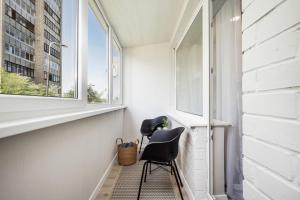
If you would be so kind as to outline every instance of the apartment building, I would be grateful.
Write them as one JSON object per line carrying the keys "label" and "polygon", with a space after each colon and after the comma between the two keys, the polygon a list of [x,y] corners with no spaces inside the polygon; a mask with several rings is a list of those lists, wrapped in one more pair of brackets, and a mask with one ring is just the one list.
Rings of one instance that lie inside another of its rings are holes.
{"label": "apartment building", "polygon": [[61,47],[53,44],[50,49],[50,57],[48,59],[50,42],[61,43],[61,16],[62,0],[46,0],[42,1],[28,0],[6,0],[2,2],[1,8],[3,15],[1,15],[1,29],[3,30],[1,36],[1,53],[2,61],[1,66],[8,72],[17,73],[21,75],[31,77],[35,83],[40,83],[44,84],[47,78],[47,74],[49,62],[50,60],[50,68],[49,81],[54,84],[60,85],[61,69]]}

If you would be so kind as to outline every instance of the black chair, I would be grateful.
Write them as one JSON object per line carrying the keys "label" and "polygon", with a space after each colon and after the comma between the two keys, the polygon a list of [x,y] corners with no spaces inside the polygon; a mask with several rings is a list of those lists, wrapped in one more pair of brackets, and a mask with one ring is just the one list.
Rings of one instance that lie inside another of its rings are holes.
{"label": "black chair", "polygon": [[147,173],[148,169],[148,165],[152,163],[154,164],[167,166],[171,167],[172,174],[174,174],[181,198],[183,199],[181,188],[179,184],[179,180],[182,187],[181,180],[175,160],[178,154],[178,145],[180,137],[185,128],[182,127],[169,130],[157,130],[152,136],[149,143],[145,148],[139,160],[145,160],[143,167],[137,199],[139,199],[141,191],[143,179],[145,183],[146,181]]}
{"label": "black chair", "polygon": [[152,119],[147,119],[143,121],[141,127],[140,131],[142,135],[140,147],[139,152],[140,154],[141,150],[144,136],[145,136],[149,139],[150,139],[153,133],[160,127],[162,128],[164,124],[168,119],[166,116],[159,116],[159,117]]}

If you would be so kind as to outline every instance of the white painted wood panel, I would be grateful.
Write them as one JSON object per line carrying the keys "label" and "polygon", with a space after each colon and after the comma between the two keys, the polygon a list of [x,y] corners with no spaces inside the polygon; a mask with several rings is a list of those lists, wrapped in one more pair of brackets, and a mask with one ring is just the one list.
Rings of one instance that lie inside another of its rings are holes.
{"label": "white painted wood panel", "polygon": [[253,1],[254,3],[254,0],[242,0],[242,8],[243,12]]}
{"label": "white painted wood panel", "polygon": [[244,191],[243,189],[244,198],[248,200],[272,200],[256,188],[248,181],[245,180],[243,183],[243,185]]}
{"label": "white painted wood panel", "polygon": [[282,34],[279,36],[260,45],[245,52],[243,56],[243,71],[253,70],[253,69],[271,64],[282,61],[287,59],[291,59],[299,56],[300,38],[300,31],[297,29],[300,29],[300,24],[286,33]]}
{"label": "white painted wood panel", "polygon": [[256,80],[257,82],[257,72],[255,71],[253,72],[249,72],[244,74],[242,78],[243,84],[242,83],[242,88],[243,92],[248,92],[255,91],[257,87],[256,84],[257,86]]}
{"label": "white painted wood panel", "polygon": [[282,62],[282,63],[265,68],[250,72],[244,74],[243,79],[244,82],[243,89],[244,92],[259,91],[279,89],[296,87],[300,86],[300,72],[299,68],[300,64],[300,59],[294,60],[294,59],[286,62]]}
{"label": "white painted wood panel", "polygon": [[299,131],[300,129],[300,121],[292,120],[287,120],[272,118],[268,117],[256,116],[245,114],[243,117],[243,133],[248,136],[259,139],[274,145],[286,148],[293,151],[300,152],[300,143],[299,145],[300,137]]}
{"label": "white painted wood panel", "polygon": [[243,32],[242,39],[242,51],[244,52],[249,49],[253,47],[254,46],[255,46],[257,39],[256,29],[256,25],[250,27],[245,31]]}
{"label": "white painted wood panel", "polygon": [[244,181],[244,200],[300,200],[300,80],[300,0],[287,0],[283,1],[279,0],[244,0],[243,3],[248,3],[243,6],[243,33],[242,37],[243,47],[243,129],[243,163],[245,180]]}
{"label": "white painted wood panel", "polygon": [[295,109],[299,103],[300,105],[300,99],[298,99],[295,91],[289,91],[285,92],[268,93],[258,94],[247,94],[243,96],[243,110],[245,113],[249,113],[261,115],[265,115],[279,117],[295,119],[299,116],[298,109]]}
{"label": "white painted wood panel", "polygon": [[300,64],[300,60],[294,60],[284,63],[282,63],[278,65],[271,68],[265,69],[257,72],[257,90],[267,90],[284,88],[288,88],[300,86],[300,72],[299,68]]}
{"label": "white painted wood panel", "polygon": [[242,22],[242,30],[244,30],[248,27],[250,26],[265,15],[267,15],[267,13],[273,9],[280,3],[284,1],[285,0],[256,0],[247,8],[243,15],[244,20]]}
{"label": "white painted wood panel", "polygon": [[243,37],[243,50],[267,40],[274,36],[295,25],[300,22],[300,11],[299,13],[300,1],[298,0],[288,0],[275,9],[270,13],[248,29],[247,29],[242,33],[247,34],[247,32],[251,32],[247,35],[252,35],[251,37]]}
{"label": "white painted wood panel", "polygon": [[243,136],[243,152],[246,157],[251,159],[257,162],[263,166],[279,174],[289,180],[292,181],[295,176],[295,172],[293,169],[293,163],[297,162],[297,157],[295,157],[293,153],[287,150],[285,150],[281,148],[276,147],[275,145],[271,145],[252,138],[250,137],[245,136],[244,138]]}
{"label": "white painted wood panel", "polygon": [[299,187],[298,187],[292,183],[284,180],[279,177],[275,174],[251,161],[250,160],[245,158],[244,161],[244,168],[248,173],[245,174],[246,179],[249,179],[255,186],[257,188],[262,191],[273,200],[299,200],[300,198],[300,191]]}

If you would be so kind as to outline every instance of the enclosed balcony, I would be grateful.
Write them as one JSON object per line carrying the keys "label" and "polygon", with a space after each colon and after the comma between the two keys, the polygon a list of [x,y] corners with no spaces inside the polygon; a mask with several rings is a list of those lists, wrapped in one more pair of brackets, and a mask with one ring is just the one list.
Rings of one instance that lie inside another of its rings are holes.
{"label": "enclosed balcony", "polygon": [[129,200],[133,199],[150,200],[168,199],[223,200],[300,200],[300,0],[71,0],[2,0],[0,4],[0,62],[0,200]]}

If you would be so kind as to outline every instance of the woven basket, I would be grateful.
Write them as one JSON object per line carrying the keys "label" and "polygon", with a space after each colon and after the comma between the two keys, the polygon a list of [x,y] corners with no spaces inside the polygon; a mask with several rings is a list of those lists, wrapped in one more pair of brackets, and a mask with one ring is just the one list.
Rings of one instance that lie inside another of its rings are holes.
{"label": "woven basket", "polygon": [[[136,163],[137,159],[137,150],[139,142],[138,138],[136,142],[137,143],[130,142],[132,143],[123,143],[123,142],[122,138],[117,138],[116,141],[116,143],[118,147],[118,161],[120,165],[125,166],[131,165]],[[122,142],[118,144],[119,141],[121,141]]]}

